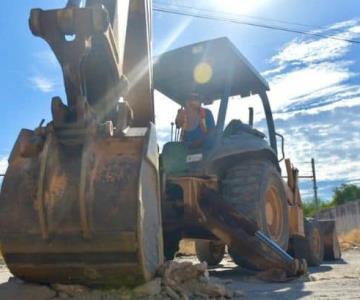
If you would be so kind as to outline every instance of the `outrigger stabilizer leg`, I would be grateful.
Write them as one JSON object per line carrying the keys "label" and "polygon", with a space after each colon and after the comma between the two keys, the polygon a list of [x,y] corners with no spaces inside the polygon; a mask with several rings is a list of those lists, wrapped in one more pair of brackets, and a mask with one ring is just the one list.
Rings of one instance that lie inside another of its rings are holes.
{"label": "outrigger stabilizer leg", "polygon": [[244,215],[237,211],[230,205],[225,203],[217,192],[208,188],[204,188],[202,192],[202,197],[200,203],[200,207],[203,214],[201,219],[204,226],[210,230],[215,236],[234,249],[239,255],[244,257],[252,263],[256,269],[260,270],[279,269],[285,271],[288,277],[299,276],[307,273],[307,264],[305,260],[300,260],[292,257],[274,241],[263,233],[255,222],[250,220]]}

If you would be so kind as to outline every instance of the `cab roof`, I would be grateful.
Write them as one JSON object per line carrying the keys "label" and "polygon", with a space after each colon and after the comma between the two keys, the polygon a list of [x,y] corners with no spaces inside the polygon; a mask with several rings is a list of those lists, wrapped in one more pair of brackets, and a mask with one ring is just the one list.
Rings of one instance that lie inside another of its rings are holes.
{"label": "cab roof", "polygon": [[244,97],[270,90],[267,82],[246,59],[228,38],[225,37],[216,39],[205,41],[183,47],[169,51],[155,58],[154,71],[154,88],[179,104],[184,105],[185,101],[193,94],[198,94],[200,99],[206,104],[223,97],[226,87],[228,91],[228,96],[241,95],[239,96]]}

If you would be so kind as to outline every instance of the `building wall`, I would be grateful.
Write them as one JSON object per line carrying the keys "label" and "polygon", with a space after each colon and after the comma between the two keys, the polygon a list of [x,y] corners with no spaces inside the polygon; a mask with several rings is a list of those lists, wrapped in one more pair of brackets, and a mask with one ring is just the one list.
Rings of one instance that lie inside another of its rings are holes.
{"label": "building wall", "polygon": [[349,232],[354,229],[360,229],[360,200],[350,202],[330,209],[326,209],[319,212],[318,216],[320,220],[325,219],[336,219],[336,229],[338,234],[345,234]]}

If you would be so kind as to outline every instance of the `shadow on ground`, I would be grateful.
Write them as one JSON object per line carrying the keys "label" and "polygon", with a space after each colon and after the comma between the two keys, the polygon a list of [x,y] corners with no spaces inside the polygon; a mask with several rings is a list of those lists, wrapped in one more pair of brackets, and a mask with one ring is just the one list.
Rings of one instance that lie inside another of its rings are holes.
{"label": "shadow on ground", "polygon": [[[224,265],[220,265],[215,268],[209,268],[210,275],[224,280],[228,280],[230,287],[235,290],[239,289],[244,291],[245,295],[242,299],[299,299],[307,296],[311,296],[312,292],[304,290],[305,284],[303,283],[311,281],[311,276],[306,276],[280,283],[273,283],[261,281],[256,277],[257,273],[243,268]],[[332,270],[331,266],[326,265],[315,268],[309,268],[310,273],[327,272]]]}

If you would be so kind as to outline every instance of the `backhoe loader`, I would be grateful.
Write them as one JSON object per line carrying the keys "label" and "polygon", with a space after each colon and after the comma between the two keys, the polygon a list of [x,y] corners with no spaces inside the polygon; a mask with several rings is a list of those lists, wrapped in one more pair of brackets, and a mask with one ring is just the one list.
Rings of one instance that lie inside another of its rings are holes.
{"label": "backhoe loader", "polygon": [[[267,94],[269,85],[227,38],[201,42],[165,53],[153,60],[151,50],[151,0],[88,0],[84,1],[69,1],[65,8],[49,10],[32,9],[29,24],[33,34],[44,39],[50,46],[62,68],[67,99],[53,98],[51,104],[52,120],[46,124],[42,122],[35,130],[22,129],[12,150],[0,195],[0,232],[1,250],[7,265],[13,274],[25,280],[44,283],[76,283],[99,286],[135,285],[150,280],[165,258],[172,259],[182,238],[195,238],[198,258],[212,266],[219,263],[227,246],[230,255],[239,266],[260,270],[276,267],[293,276],[304,273],[306,269],[305,259],[311,264],[318,264],[322,261],[324,246],[319,222],[304,219],[297,179],[297,170],[286,160],[288,182],[282,181],[277,149],[277,137]],[[220,100],[214,145],[209,149],[189,149],[179,140],[166,143],[160,156],[155,124],[153,94],[154,88],[180,105],[194,92],[199,94],[204,105]],[[248,125],[236,119],[226,123],[226,110],[231,97],[237,95],[242,97],[259,96],[263,105],[268,131],[268,136],[253,127],[251,108]],[[329,258],[339,258],[333,222],[329,220],[325,249]],[[204,80],[196,80],[198,71]]]}

